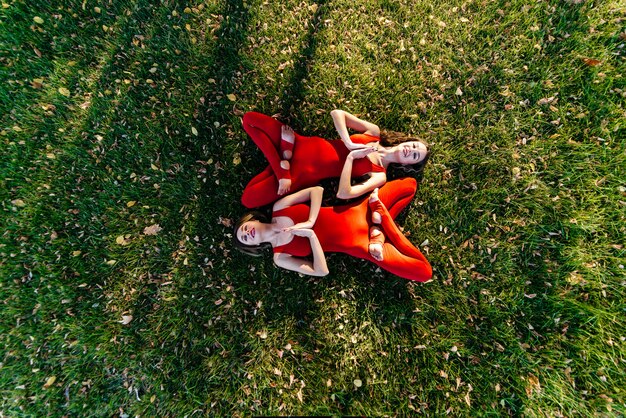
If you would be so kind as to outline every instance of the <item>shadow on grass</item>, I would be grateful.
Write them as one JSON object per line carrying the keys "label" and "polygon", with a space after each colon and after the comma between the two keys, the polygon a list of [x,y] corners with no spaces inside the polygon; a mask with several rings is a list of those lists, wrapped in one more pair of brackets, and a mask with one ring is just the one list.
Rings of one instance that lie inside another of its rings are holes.
{"label": "shadow on grass", "polygon": [[305,89],[304,82],[308,77],[315,58],[315,56],[319,41],[318,37],[323,27],[323,23],[329,13],[328,0],[318,0],[314,3],[317,7],[312,18],[308,25],[308,30],[301,43],[300,50],[291,77],[287,82],[284,90],[284,95],[280,101],[281,105],[280,110],[284,122],[292,126],[296,126],[293,121],[308,119],[300,112],[300,105],[305,99]]}

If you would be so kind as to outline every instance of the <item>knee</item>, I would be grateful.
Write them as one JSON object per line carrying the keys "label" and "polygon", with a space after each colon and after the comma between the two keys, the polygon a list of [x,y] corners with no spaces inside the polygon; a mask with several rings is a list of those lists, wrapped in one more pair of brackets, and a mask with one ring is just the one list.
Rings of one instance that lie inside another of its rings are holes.
{"label": "knee", "polygon": [[408,189],[413,190],[413,191],[417,189],[417,181],[415,178],[411,177],[407,177],[402,180],[404,184],[404,186]]}
{"label": "knee", "polygon": [[251,193],[244,190],[243,195],[242,193],[241,201],[242,205],[249,209],[261,206],[261,205],[258,198],[255,198],[256,193]]}
{"label": "knee", "polygon": [[417,281],[424,282],[431,280],[433,274],[431,265],[427,262],[424,262],[424,264],[420,277]]}

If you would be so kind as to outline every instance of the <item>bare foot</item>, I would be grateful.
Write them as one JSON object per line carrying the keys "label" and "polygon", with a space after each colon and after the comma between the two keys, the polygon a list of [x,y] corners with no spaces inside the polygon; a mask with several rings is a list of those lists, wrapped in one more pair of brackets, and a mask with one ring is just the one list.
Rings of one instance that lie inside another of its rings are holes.
{"label": "bare foot", "polygon": [[383,245],[385,238],[383,233],[379,227],[373,226],[370,229],[370,235],[369,233],[370,238],[369,251],[370,255],[375,259],[379,261],[383,261]]}
{"label": "bare foot", "polygon": [[379,261],[383,261],[383,248],[382,244],[376,243],[374,243],[369,245],[369,252],[372,257],[376,260]]}
{"label": "bare foot", "polygon": [[375,202],[379,200],[378,193],[379,189],[377,188],[375,188],[371,193],[369,199],[369,201],[370,203]]}
{"label": "bare foot", "polygon": [[[294,144],[295,140],[295,135],[293,130],[290,126],[286,125],[281,125],[281,140],[282,140],[290,144]],[[292,156],[292,149],[285,149],[283,152],[283,158],[289,160]],[[293,145],[292,145],[287,148],[293,148]]]}
{"label": "bare foot", "polygon": [[290,126],[286,125],[282,125],[281,128],[281,139],[285,141],[290,143],[294,143],[295,139],[294,131],[293,130]]}

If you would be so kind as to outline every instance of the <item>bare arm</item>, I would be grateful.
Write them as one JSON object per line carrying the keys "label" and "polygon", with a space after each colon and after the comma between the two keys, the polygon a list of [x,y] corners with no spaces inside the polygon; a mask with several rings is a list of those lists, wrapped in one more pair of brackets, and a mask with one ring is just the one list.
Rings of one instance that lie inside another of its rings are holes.
{"label": "bare arm", "polygon": [[359,132],[378,137],[380,134],[380,130],[378,126],[370,122],[365,121],[343,110],[336,109],[330,112],[332,118],[336,129],[340,137],[348,149],[353,149],[362,147],[358,144],[354,144],[350,138],[348,129],[352,129]]}
{"label": "bare arm", "polygon": [[383,172],[376,172],[370,173],[370,177],[363,183],[357,184],[353,186],[351,183],[351,178],[354,158],[365,158],[373,149],[359,149],[351,151],[348,155],[345,162],[341,173],[337,196],[340,199],[348,199],[360,196],[384,185],[386,181],[386,174]]}
{"label": "bare arm", "polygon": [[324,252],[318,239],[314,231],[310,229],[300,229],[292,231],[293,235],[307,236],[309,239],[312,251],[313,261],[311,261],[283,253],[276,253],[274,256],[274,261],[277,266],[303,274],[315,276],[325,276],[329,273]]}
{"label": "bare arm", "polygon": [[310,208],[309,217],[307,221],[295,225],[286,229],[287,230],[307,228],[312,228],[316,221],[321,207],[323,192],[323,188],[320,186],[315,186],[296,192],[277,201],[273,207],[273,211],[277,211],[296,204],[310,201]]}

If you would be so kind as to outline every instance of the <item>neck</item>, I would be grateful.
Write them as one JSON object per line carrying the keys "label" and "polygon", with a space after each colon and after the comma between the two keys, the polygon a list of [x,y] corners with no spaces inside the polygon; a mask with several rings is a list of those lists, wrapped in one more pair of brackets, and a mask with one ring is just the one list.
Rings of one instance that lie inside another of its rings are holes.
{"label": "neck", "polygon": [[388,164],[397,162],[396,161],[395,150],[395,148],[389,147],[391,148],[383,147],[382,148],[378,150],[378,152],[382,160],[384,166],[386,167]]}
{"label": "neck", "polygon": [[259,225],[257,233],[259,233],[261,238],[262,242],[270,242],[274,241],[275,237],[278,233],[279,231],[275,230],[274,225],[270,223],[263,223]]}

